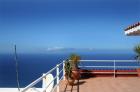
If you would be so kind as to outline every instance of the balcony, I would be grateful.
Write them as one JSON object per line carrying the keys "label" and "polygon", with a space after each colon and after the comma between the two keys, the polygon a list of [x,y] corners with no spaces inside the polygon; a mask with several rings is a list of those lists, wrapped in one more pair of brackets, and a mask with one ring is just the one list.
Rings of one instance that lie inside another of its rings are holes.
{"label": "balcony", "polygon": [[[81,61],[79,65],[80,69],[81,77],[81,79],[76,81],[74,86],[71,86],[67,85],[65,77],[64,78],[65,73],[64,66],[65,66],[64,61],[62,63],[58,64],[53,68],[49,71],[41,76],[41,77],[34,81],[30,84],[21,90],[20,92],[95,92],[104,92],[102,91],[111,92],[137,92],[139,91],[140,79],[136,70],[139,66],[138,61],[134,60],[79,60]],[[53,74],[54,77],[48,82],[50,83],[46,83],[46,76],[50,74]],[[38,82],[42,82],[42,87],[40,88],[36,88],[36,84],[40,83]],[[99,76],[101,77],[98,77]]]}

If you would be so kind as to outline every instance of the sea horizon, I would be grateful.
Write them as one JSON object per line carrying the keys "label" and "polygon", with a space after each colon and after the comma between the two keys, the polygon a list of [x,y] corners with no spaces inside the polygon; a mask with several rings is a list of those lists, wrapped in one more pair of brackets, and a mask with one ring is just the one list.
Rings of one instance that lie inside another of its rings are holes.
{"label": "sea horizon", "polygon": [[[18,54],[18,60],[19,74],[20,86],[23,87],[24,87],[30,83],[34,80],[41,76],[42,74],[47,72],[57,64],[62,62],[64,60],[68,59],[69,55],[73,52],[57,53],[59,52],[55,53],[53,53],[39,54],[36,53],[32,54],[26,53],[22,54]],[[16,87],[16,77],[15,66],[14,53],[12,54],[0,54],[0,87]],[[133,53],[124,53],[126,52],[120,53],[115,53],[115,51],[113,55],[113,52],[93,52],[74,52],[82,57],[81,58],[81,59],[96,60],[130,60],[130,59],[134,60],[135,54]],[[41,86],[41,85],[42,84],[38,85]]]}

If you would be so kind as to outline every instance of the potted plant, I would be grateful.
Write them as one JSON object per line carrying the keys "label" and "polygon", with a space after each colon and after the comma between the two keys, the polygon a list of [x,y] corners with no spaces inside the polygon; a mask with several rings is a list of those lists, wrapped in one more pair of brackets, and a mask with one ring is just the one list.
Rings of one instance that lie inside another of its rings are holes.
{"label": "potted plant", "polygon": [[80,56],[76,54],[71,54],[69,58],[70,63],[72,67],[72,71],[74,79],[77,80],[80,78],[80,72],[78,66],[80,60]]}
{"label": "potted plant", "polygon": [[68,59],[65,63],[65,77],[67,81],[68,85],[73,85],[75,80],[74,80],[72,72],[72,67],[70,62],[69,61]]}
{"label": "potted plant", "polygon": [[[140,64],[140,44],[138,45],[134,48],[134,50],[137,54],[136,59],[138,60],[138,64]],[[137,68],[138,75],[140,78],[140,67]]]}

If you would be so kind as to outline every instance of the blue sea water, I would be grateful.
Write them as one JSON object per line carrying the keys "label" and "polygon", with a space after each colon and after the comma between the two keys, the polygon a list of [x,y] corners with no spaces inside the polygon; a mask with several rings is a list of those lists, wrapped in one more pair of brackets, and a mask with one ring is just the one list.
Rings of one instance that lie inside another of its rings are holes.
{"label": "blue sea water", "polygon": [[[70,53],[53,53],[49,54],[18,54],[18,59],[19,71],[19,75],[20,87],[24,87],[26,86],[33,81],[39,77],[44,73],[45,73],[52,68],[58,63],[59,63],[68,58],[69,54]],[[0,54],[0,87],[17,87],[16,78],[15,64],[14,55],[12,54]],[[79,53],[79,54],[81,57],[81,59],[86,59],[91,60],[89,59],[100,60],[125,60],[134,59],[135,55],[133,54],[126,54],[128,53],[122,54],[116,54],[108,53],[110,54],[94,53]],[[102,64],[103,66],[103,63]]]}

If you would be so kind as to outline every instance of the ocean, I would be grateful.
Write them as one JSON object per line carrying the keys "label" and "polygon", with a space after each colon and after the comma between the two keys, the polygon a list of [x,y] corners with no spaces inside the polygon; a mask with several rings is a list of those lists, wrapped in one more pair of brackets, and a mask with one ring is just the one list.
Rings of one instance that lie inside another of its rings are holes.
{"label": "ocean", "polygon": [[[33,81],[38,78],[44,73],[45,73],[55,66],[57,64],[68,58],[69,54],[70,53],[52,53],[48,54],[48,53],[46,54],[18,54],[18,59],[19,73],[19,77],[20,87],[24,87],[26,86]],[[0,54],[0,87],[17,87],[16,78],[16,69],[15,65],[14,54]],[[130,60],[134,59],[135,55],[136,54],[125,53],[121,54],[117,53],[107,53],[109,54],[101,53],[89,53],[79,52],[81,53],[77,53],[81,56],[81,59],[96,60]],[[41,86],[41,83],[38,85]]]}

